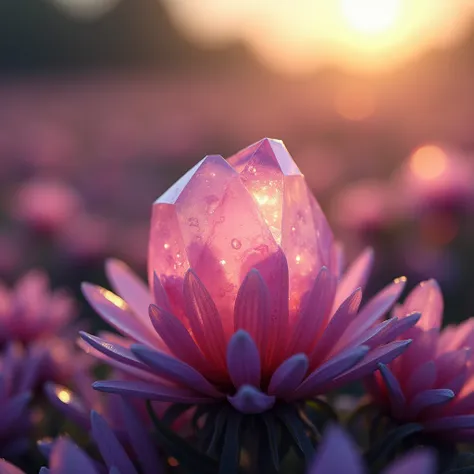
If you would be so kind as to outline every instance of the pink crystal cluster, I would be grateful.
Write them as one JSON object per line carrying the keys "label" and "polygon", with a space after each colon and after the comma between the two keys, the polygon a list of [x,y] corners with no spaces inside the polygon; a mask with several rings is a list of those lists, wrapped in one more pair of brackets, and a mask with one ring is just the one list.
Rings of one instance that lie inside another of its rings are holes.
{"label": "pink crystal cluster", "polygon": [[141,381],[101,381],[94,385],[99,390],[170,402],[207,403],[227,398],[236,409],[245,413],[258,413],[270,409],[277,400],[292,401],[307,399],[372,373],[379,363],[388,363],[407,348],[409,340],[395,340],[419,319],[418,313],[382,320],[404,289],[404,279],[397,279],[360,308],[362,293],[372,262],[372,253],[366,250],[344,273],[342,250],[335,241],[326,219],[299,170],[281,141],[265,139],[248,147],[226,160],[219,156],[207,156],[154,202],[149,247],[149,288],[122,263],[111,260],[106,268],[116,294],[94,285],[84,284],[84,294],[96,311],[123,335],[101,338],[83,333],[83,339],[120,369],[140,377]]}

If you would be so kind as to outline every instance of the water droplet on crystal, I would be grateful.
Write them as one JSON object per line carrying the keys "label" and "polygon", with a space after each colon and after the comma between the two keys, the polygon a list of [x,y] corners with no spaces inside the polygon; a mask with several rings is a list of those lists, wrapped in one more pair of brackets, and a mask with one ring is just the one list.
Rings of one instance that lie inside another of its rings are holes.
{"label": "water droplet on crystal", "polygon": [[188,221],[189,226],[195,227],[199,227],[199,223],[198,219],[193,217],[194,218],[189,218]]}
{"label": "water droplet on crystal", "polygon": [[241,248],[242,246],[242,244],[240,240],[234,238],[231,242],[232,247],[237,250]]}
{"label": "water droplet on crystal", "polygon": [[163,246],[165,250],[166,248],[166,250],[170,248],[170,244],[169,243],[165,243]]}
{"label": "water droplet on crystal", "polygon": [[220,264],[223,265],[225,265],[227,263],[226,260],[222,259],[221,261],[220,259]]}
{"label": "water droplet on crystal", "polygon": [[296,258],[295,259],[297,264],[299,264],[301,261],[301,257],[300,255],[296,255]]}
{"label": "water droplet on crystal", "polygon": [[257,170],[256,169],[254,166],[250,166],[248,169],[248,172],[251,174],[255,174]]}
{"label": "water droplet on crystal", "polygon": [[215,212],[220,202],[219,198],[215,195],[210,195],[205,198],[206,206],[206,212],[211,215]]}
{"label": "water droplet on crystal", "polygon": [[176,257],[175,262],[177,266],[182,266],[184,262],[184,259],[182,254],[178,252],[176,255]]}
{"label": "water droplet on crystal", "polygon": [[292,232],[296,232],[296,227],[294,226],[292,226],[291,229]]}

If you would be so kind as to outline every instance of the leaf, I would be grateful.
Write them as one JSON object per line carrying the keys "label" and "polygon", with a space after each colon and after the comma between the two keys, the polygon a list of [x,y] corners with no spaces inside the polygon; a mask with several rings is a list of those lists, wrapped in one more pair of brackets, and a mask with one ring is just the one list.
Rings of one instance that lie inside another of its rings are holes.
{"label": "leaf", "polygon": [[160,443],[172,456],[176,458],[185,469],[194,474],[196,471],[203,474],[216,474],[218,466],[216,461],[208,456],[198,451],[173,431],[157,417],[149,400],[146,401],[147,409],[150,417],[156,429],[156,433]]}

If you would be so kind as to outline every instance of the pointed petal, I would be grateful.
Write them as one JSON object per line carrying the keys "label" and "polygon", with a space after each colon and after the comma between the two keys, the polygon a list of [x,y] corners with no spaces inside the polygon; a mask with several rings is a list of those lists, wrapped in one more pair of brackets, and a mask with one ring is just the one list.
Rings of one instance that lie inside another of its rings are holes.
{"label": "pointed petal", "polygon": [[137,474],[137,472],[124,449],[118,440],[112,429],[108,426],[107,422],[96,412],[92,410],[91,415],[91,421],[92,435],[101,455],[109,469],[115,467],[120,471],[124,473]]}
{"label": "pointed petal", "polygon": [[246,414],[256,414],[264,412],[272,408],[275,402],[275,396],[269,396],[263,393],[258,389],[252,386],[246,385],[242,385],[235,395],[227,397],[232,406],[239,411]]}
{"label": "pointed petal", "polygon": [[424,422],[424,426],[426,431],[432,432],[437,431],[447,431],[463,429],[474,429],[474,415],[468,415],[448,416]]}
{"label": "pointed petal", "polygon": [[437,374],[437,370],[435,362],[431,360],[419,366],[414,368],[405,384],[405,392],[408,398],[412,398],[416,394],[433,388],[436,382]]}
{"label": "pointed petal", "polygon": [[[49,461],[50,470],[52,474],[59,474],[63,473],[74,474],[85,474],[83,473],[99,474],[92,461],[83,451],[72,442],[66,438],[60,438],[54,445]],[[135,471],[131,471],[132,474]]]}
{"label": "pointed petal", "polygon": [[48,382],[45,386],[44,390],[51,404],[55,407],[68,418],[69,418],[83,427],[88,425],[89,421],[89,414],[90,408],[87,409],[80,397],[75,394],[65,387]]}
{"label": "pointed petal", "polygon": [[185,327],[180,320],[166,310],[150,304],[149,313],[151,321],[156,331],[165,343],[171,352],[178,358],[198,369],[204,369],[209,365],[187,329]]}
{"label": "pointed petal", "polygon": [[274,395],[280,398],[283,398],[291,394],[302,382],[307,372],[309,364],[308,357],[304,354],[295,354],[281,364],[273,374],[267,391],[269,395]]}
{"label": "pointed petal", "polygon": [[454,398],[455,394],[451,390],[447,389],[433,389],[418,393],[411,401],[409,407],[410,415],[414,417],[418,416],[423,410],[434,406],[438,406],[447,403]]}
{"label": "pointed petal", "polygon": [[336,281],[334,276],[330,273],[326,267],[322,267],[305,302],[299,318],[294,325],[294,327],[287,351],[287,355],[290,356],[297,352],[310,353],[321,332],[326,326],[329,318],[336,289]]}
{"label": "pointed petal", "polygon": [[193,334],[201,349],[205,354],[209,360],[213,362],[220,367],[225,364],[225,351],[226,343],[223,329],[219,314],[213,300],[201,281],[194,272],[190,269],[186,274],[183,287],[186,309],[186,313],[189,319]]}
{"label": "pointed petal", "polygon": [[260,355],[257,347],[249,334],[245,331],[239,329],[232,337],[229,342],[227,349],[227,364],[229,375],[236,389],[243,385],[251,385],[258,388],[260,386],[261,368]]}
{"label": "pointed petal", "polygon": [[132,447],[141,466],[143,474],[164,474],[161,460],[159,458],[157,449],[148,433],[148,430],[142,424],[139,417],[131,405],[126,399],[122,399],[121,405],[125,429],[129,442]]}
{"label": "pointed petal", "polygon": [[389,368],[384,364],[380,363],[378,366],[387,390],[390,402],[391,411],[394,417],[398,418],[404,414],[404,412],[406,401],[405,397],[398,381]]}
{"label": "pointed petal", "polygon": [[132,396],[140,398],[175,403],[209,403],[215,401],[215,399],[198,393],[192,390],[164,385],[138,381],[107,380],[105,381],[98,381],[93,383],[93,389],[103,392],[120,394],[126,396]]}
{"label": "pointed petal", "polygon": [[222,397],[222,394],[196,370],[187,364],[173,357],[163,353],[151,350],[145,346],[136,345],[132,345],[131,350],[137,357],[151,368],[156,374],[165,379],[209,396],[214,397]]}
{"label": "pointed petal", "polygon": [[234,331],[242,329],[248,332],[255,342],[262,357],[266,352],[267,342],[266,329],[270,324],[270,298],[268,289],[263,279],[257,269],[252,269],[248,273],[239,289],[236,299],[234,310]]}
{"label": "pointed petal", "polygon": [[153,277],[153,288],[154,302],[157,306],[162,308],[166,311],[171,313],[172,312],[168,296],[156,272],[154,272]]}
{"label": "pointed petal", "polygon": [[96,312],[108,323],[123,334],[144,344],[155,345],[160,341],[152,327],[150,331],[135,315],[129,308],[125,301],[113,293],[101,287],[87,283],[82,283],[82,289],[83,295]]}
{"label": "pointed petal", "polygon": [[422,316],[417,326],[425,331],[431,329],[435,328],[439,329],[441,325],[444,304],[443,303],[443,297],[440,288],[435,280],[429,280],[419,284],[408,296],[403,304],[395,309],[395,315],[400,318],[407,314],[415,312],[421,312]]}
{"label": "pointed petal", "polygon": [[393,321],[384,331],[380,333],[372,340],[367,344],[374,348],[380,345],[386,344],[396,339],[407,331],[417,323],[421,317],[421,313],[414,313],[401,319],[396,318],[392,318],[387,321]]}
{"label": "pointed petal", "polygon": [[359,346],[361,347],[350,348],[330,359],[309,375],[295,391],[293,397],[296,398],[302,398],[317,395],[323,387],[334,379],[353,367],[366,355],[369,349],[367,346]]}
{"label": "pointed petal", "polygon": [[364,474],[365,472],[361,457],[355,444],[344,431],[336,425],[332,425],[326,431],[317,451],[314,461],[309,471],[309,474]]}
{"label": "pointed petal", "polygon": [[13,464],[9,463],[3,459],[1,459],[0,462],[0,474],[25,474],[24,472],[15,466]]}
{"label": "pointed petal", "polygon": [[336,311],[341,304],[346,299],[358,288],[364,288],[371,270],[373,263],[373,251],[371,248],[367,248],[361,253],[344,274],[338,285],[333,307],[333,311]]}

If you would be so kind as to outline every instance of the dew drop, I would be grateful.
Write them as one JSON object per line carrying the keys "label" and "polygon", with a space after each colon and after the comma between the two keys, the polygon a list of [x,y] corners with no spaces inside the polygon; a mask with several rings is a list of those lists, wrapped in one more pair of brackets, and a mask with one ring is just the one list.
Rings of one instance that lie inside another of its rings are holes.
{"label": "dew drop", "polygon": [[296,232],[296,226],[292,226],[291,228],[291,232]]}
{"label": "dew drop", "polygon": [[206,206],[206,212],[211,215],[215,212],[220,202],[219,198],[215,195],[210,195],[205,198]]}
{"label": "dew drop", "polygon": [[248,169],[248,172],[251,174],[255,174],[257,170],[256,169],[254,166],[250,166]]}
{"label": "dew drop", "polygon": [[231,244],[232,248],[233,248],[237,250],[241,248],[242,246],[242,245],[241,241],[235,238],[233,240],[232,238]]}

